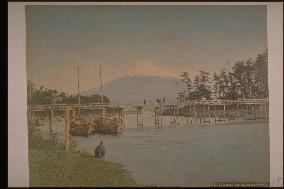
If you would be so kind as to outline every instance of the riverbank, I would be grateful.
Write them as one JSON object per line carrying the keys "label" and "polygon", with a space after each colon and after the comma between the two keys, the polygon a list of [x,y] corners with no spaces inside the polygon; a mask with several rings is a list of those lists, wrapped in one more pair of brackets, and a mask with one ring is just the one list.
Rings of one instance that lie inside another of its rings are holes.
{"label": "riverbank", "polygon": [[76,186],[80,187],[85,186],[85,187],[106,186],[138,186],[134,180],[126,170],[124,170],[122,166],[102,159],[95,159],[91,154],[76,152],[74,146],[67,152],[64,151],[64,146],[55,139],[43,139],[42,137],[33,124],[29,124],[29,162],[30,186],[33,187],[37,186],[38,187],[71,187]]}

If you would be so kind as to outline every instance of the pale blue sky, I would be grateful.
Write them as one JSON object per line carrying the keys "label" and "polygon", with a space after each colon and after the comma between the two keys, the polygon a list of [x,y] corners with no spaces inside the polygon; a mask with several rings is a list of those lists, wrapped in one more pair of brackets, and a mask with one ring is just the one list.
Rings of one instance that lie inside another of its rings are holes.
{"label": "pale blue sky", "polygon": [[126,75],[142,62],[155,66],[155,70],[161,69],[165,73],[178,74],[179,72],[186,71],[193,74],[200,70],[212,72],[222,69],[227,62],[231,64],[239,59],[254,58],[257,54],[267,48],[267,37],[266,6],[213,6],[28,6],[26,10],[27,22],[27,77],[37,84],[69,92],[76,92],[77,67],[80,63],[81,75],[81,89],[85,90],[99,86],[98,74],[99,64],[103,66],[103,76],[105,83],[118,77]]}

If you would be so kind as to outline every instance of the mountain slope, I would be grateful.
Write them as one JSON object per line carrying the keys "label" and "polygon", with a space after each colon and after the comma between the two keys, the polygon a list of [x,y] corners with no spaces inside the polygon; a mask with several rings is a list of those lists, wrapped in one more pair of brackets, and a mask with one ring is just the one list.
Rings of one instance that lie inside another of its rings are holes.
{"label": "mountain slope", "polygon": [[[178,79],[171,77],[165,77],[143,76],[127,76],[118,78],[108,83],[103,86],[103,92],[111,101],[111,103],[118,104],[132,104],[130,105],[142,104],[145,97],[147,99],[147,103],[153,103],[154,99],[163,97],[166,98],[167,103],[176,103],[177,92],[180,92],[182,89],[182,83]],[[88,90],[82,93],[84,95],[90,95],[95,94],[100,92],[100,87],[95,89]]]}

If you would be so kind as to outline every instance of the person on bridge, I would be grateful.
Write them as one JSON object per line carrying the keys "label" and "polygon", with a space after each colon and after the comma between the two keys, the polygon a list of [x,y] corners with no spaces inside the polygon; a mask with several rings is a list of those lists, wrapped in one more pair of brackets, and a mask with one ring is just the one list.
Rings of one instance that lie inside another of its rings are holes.
{"label": "person on bridge", "polygon": [[105,155],[106,151],[104,146],[103,145],[103,141],[101,141],[99,145],[96,147],[95,152],[95,157],[98,158],[103,158]]}

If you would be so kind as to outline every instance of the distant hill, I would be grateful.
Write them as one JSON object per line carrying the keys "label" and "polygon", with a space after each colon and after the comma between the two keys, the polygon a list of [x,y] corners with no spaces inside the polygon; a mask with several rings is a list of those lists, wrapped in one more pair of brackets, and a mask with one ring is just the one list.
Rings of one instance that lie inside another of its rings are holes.
{"label": "distant hill", "polygon": [[[124,76],[126,77],[121,77],[114,80],[108,83],[103,85],[103,92],[111,101],[111,103],[116,104],[133,105],[142,104],[145,97],[146,97],[147,103],[153,103],[154,99],[158,97],[160,98],[164,97],[166,99],[166,103],[176,103],[177,93],[181,91],[183,86],[181,82],[177,78],[171,77],[166,77],[144,76]],[[100,87],[82,92],[82,95],[86,95],[99,94],[100,92]]]}

